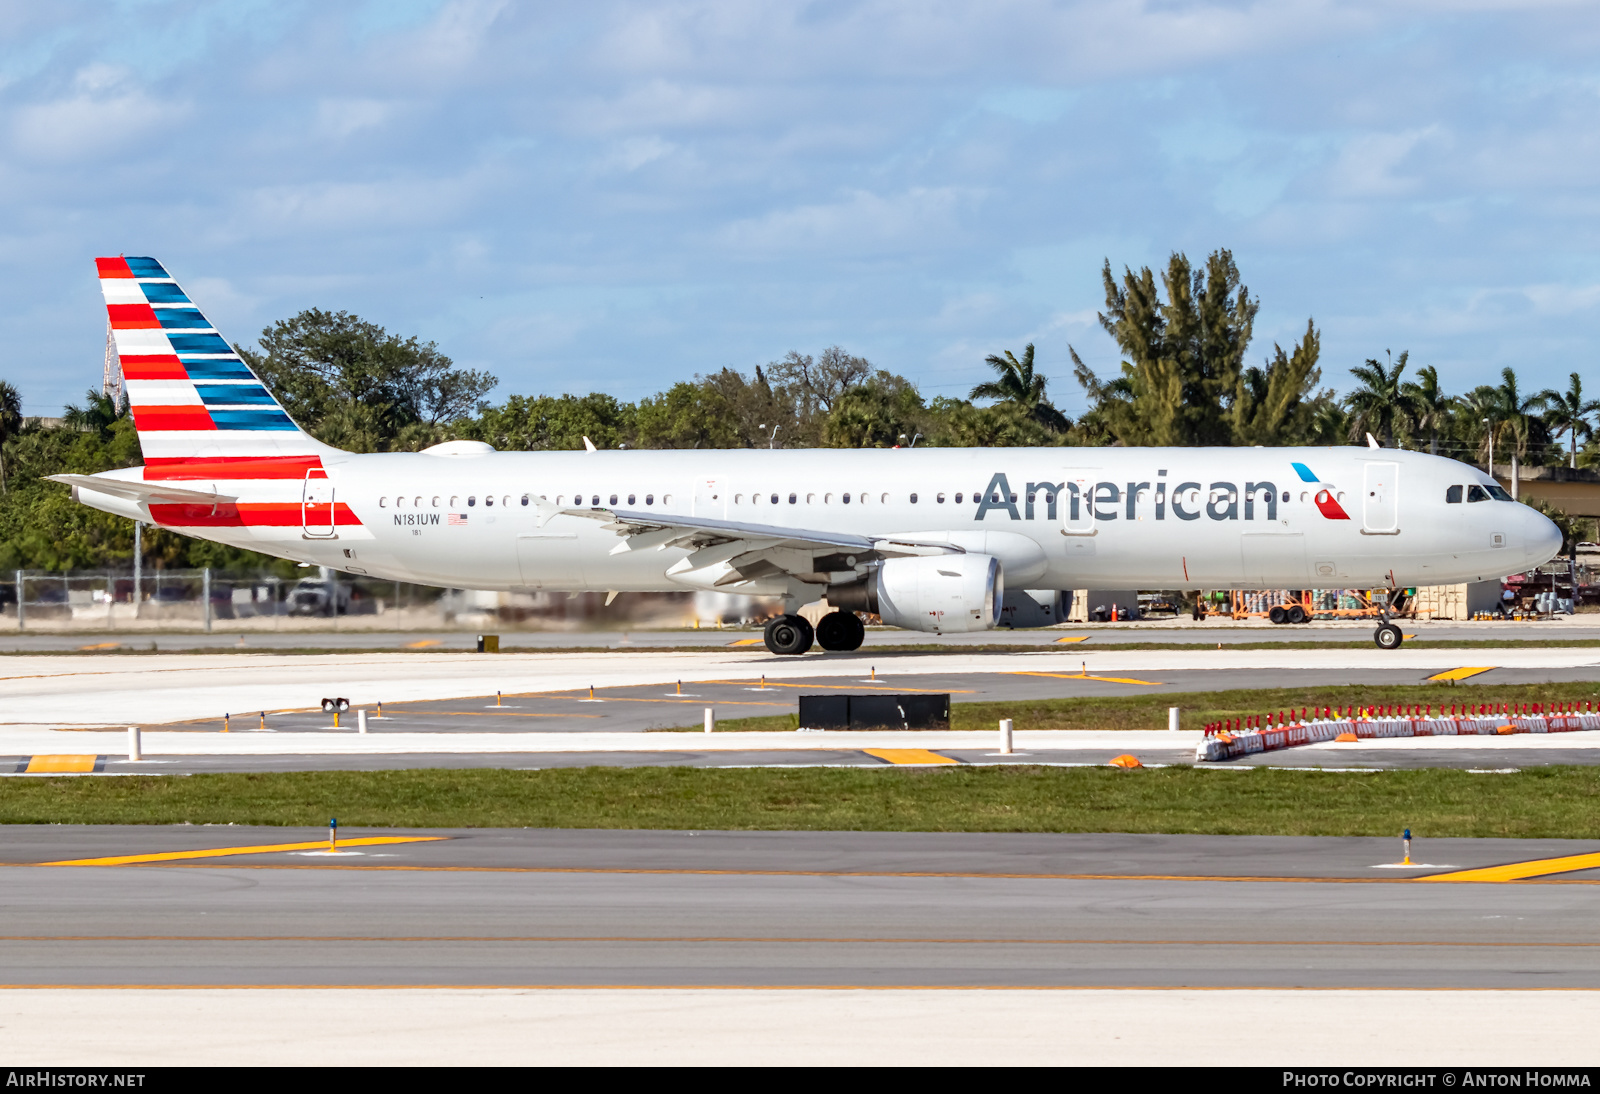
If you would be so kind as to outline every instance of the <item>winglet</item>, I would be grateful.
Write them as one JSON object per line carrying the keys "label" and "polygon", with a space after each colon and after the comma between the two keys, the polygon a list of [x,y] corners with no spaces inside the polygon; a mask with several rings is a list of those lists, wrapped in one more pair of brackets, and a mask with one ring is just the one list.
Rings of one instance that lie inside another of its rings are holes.
{"label": "winglet", "polygon": [[1368,447],[1372,449],[1378,449],[1381,447],[1370,432],[1366,432],[1366,436],[1368,443]]}
{"label": "winglet", "polygon": [[584,435],[582,438],[586,450],[590,452],[594,452],[598,449],[588,436]]}

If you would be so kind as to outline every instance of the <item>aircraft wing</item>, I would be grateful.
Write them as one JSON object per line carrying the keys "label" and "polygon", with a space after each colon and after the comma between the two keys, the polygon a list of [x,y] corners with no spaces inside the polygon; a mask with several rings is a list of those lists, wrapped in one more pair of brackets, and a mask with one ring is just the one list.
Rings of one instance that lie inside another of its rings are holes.
{"label": "aircraft wing", "polygon": [[49,480],[98,492],[138,503],[188,504],[217,506],[237,502],[237,497],[155,483],[118,479],[94,475],[60,474],[45,477]]}
{"label": "aircraft wing", "polygon": [[870,561],[898,556],[964,553],[964,548],[939,541],[862,535],[649,512],[601,508],[561,509],[550,506],[542,512],[546,520],[558,514],[596,520],[623,538],[611,553],[678,547],[692,548],[694,553],[674,566],[668,574],[709,573],[713,587],[723,588],[781,575],[813,584],[826,583]]}

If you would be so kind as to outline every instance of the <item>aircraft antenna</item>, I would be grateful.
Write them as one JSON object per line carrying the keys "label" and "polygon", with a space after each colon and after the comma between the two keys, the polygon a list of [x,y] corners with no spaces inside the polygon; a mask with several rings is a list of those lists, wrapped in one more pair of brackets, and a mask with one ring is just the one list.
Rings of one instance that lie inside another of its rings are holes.
{"label": "aircraft antenna", "polygon": [[119,402],[122,397],[124,385],[123,375],[111,325],[108,318],[104,359],[102,390],[104,394]]}

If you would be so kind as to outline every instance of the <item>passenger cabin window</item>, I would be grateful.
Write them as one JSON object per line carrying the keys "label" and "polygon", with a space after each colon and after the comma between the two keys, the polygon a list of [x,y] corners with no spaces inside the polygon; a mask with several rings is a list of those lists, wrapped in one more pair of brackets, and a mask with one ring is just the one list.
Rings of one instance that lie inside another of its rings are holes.
{"label": "passenger cabin window", "polygon": [[433,496],[431,502],[432,507],[438,508],[441,500],[439,496]]}
{"label": "passenger cabin window", "polygon": [[1463,490],[1463,486],[1458,484],[1447,487],[1445,499],[1448,504],[1458,504],[1462,502]]}
{"label": "passenger cabin window", "polygon": [[916,504],[918,500],[918,496],[915,492],[909,495],[909,500],[911,504]]}
{"label": "passenger cabin window", "polygon": [[954,496],[954,503],[958,504],[962,503],[963,499],[963,492],[957,492]]}
{"label": "passenger cabin window", "polygon": [[[486,496],[484,500],[486,507],[492,507],[494,504],[494,498],[491,496]],[[469,504],[471,504],[471,500],[469,497]]]}
{"label": "passenger cabin window", "polygon": [[475,496],[468,496],[467,503],[469,507],[475,506],[476,502]]}
{"label": "passenger cabin window", "polygon": [[628,503],[630,506],[635,504],[635,499],[636,495],[631,494],[627,496]]}
{"label": "passenger cabin window", "polygon": [[525,507],[529,505],[530,501],[530,498],[528,494],[523,494],[520,499],[521,505]]}
{"label": "passenger cabin window", "polygon": [[780,503],[780,496],[774,492],[770,497],[770,503],[775,505]]}
{"label": "passenger cabin window", "polygon": [[609,495],[609,505],[613,506],[617,505],[618,501],[618,496],[614,494]]}
{"label": "passenger cabin window", "polygon": [[851,500],[851,496],[848,492],[841,495],[841,500],[843,504],[849,504]]}
{"label": "passenger cabin window", "polygon": [[788,497],[788,503],[792,505],[797,503],[797,494],[791,492]]}
{"label": "passenger cabin window", "polygon": [[1470,503],[1481,502],[1489,500],[1489,494],[1482,486],[1475,485],[1469,485],[1467,493],[1467,501]]}
{"label": "passenger cabin window", "polygon": [[[379,502],[380,507],[387,507],[386,497],[380,497]],[[398,498],[397,503],[398,505]]]}
{"label": "passenger cabin window", "polygon": [[936,504],[944,504],[946,499],[945,500],[945,495],[942,491],[936,494]]}
{"label": "passenger cabin window", "polygon": [[652,506],[654,502],[654,498],[653,494],[646,494],[645,497],[645,504],[648,506]]}

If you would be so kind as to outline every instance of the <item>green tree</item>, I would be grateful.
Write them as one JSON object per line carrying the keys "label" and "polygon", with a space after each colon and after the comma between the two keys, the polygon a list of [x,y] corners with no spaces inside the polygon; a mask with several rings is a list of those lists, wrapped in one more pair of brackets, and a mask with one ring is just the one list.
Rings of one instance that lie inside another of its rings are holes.
{"label": "green tree", "polygon": [[348,313],[310,309],[265,329],[260,338],[261,352],[234,347],[301,426],[325,442],[354,451],[382,451],[431,443],[446,424],[472,413],[498,380],[487,372],[459,369],[434,344],[401,337]]}
{"label": "green tree", "polygon": [[1580,374],[1574,371],[1569,374],[1569,388],[1564,392],[1549,388],[1536,396],[1546,408],[1545,423],[1558,434],[1564,432],[1568,434],[1569,467],[1577,468],[1578,441],[1593,436],[1593,430],[1588,417],[1600,410],[1600,401],[1584,399]]}
{"label": "green tree", "polygon": [[1444,392],[1439,381],[1437,370],[1434,366],[1424,366],[1417,371],[1418,381],[1406,381],[1401,386],[1401,395],[1405,399],[1412,421],[1419,433],[1426,432],[1429,439],[1429,453],[1438,454],[1438,440],[1441,427],[1449,423],[1451,411],[1457,402]]}
{"label": "green tree", "polygon": [[90,388],[86,391],[83,405],[68,404],[63,415],[63,425],[68,429],[105,435],[115,423],[129,414],[129,407],[125,397],[117,396]]}
{"label": "green tree", "polygon": [[22,403],[20,394],[14,385],[6,381],[0,381],[0,496],[7,492],[5,468],[3,456],[5,443],[22,428]]}
{"label": "green tree", "polygon": [[825,423],[822,441],[825,446],[841,448],[896,447],[902,435],[910,437],[923,430],[927,411],[915,387],[903,381],[899,384],[880,382],[859,384],[838,396]]}
{"label": "green tree", "polygon": [[1408,363],[1408,352],[1403,350],[1397,362],[1391,358],[1389,367],[1375,359],[1367,359],[1363,365],[1352,368],[1350,372],[1361,384],[1346,397],[1346,404],[1351,414],[1350,427],[1352,440],[1358,440],[1363,432],[1381,437],[1384,447],[1394,448],[1396,426],[1405,424],[1409,419],[1409,403],[1401,379]]}
{"label": "green tree", "polygon": [[593,393],[584,396],[571,395],[530,397],[513,395],[501,406],[485,408],[477,419],[458,421],[457,432],[467,439],[482,440],[500,450],[581,450],[586,436],[600,449],[633,444],[635,432],[635,408],[607,394]]}
{"label": "green tree", "polygon": [[1332,400],[1332,392],[1312,393],[1320,379],[1320,336],[1310,320],[1299,343],[1289,353],[1275,343],[1274,352],[1264,368],[1252,366],[1241,370],[1230,409],[1232,443],[1240,445],[1275,445],[1300,443],[1306,439],[1320,407]]}
{"label": "green tree", "polygon": [[1035,370],[1035,346],[1028,343],[1020,360],[1010,350],[987,356],[984,362],[996,372],[996,379],[978,384],[969,393],[970,399],[990,399],[1015,405],[1048,430],[1066,432],[1072,424],[1046,397],[1046,378]]}
{"label": "green tree", "polygon": [[637,409],[637,446],[642,448],[713,449],[738,447],[739,441],[730,405],[722,393],[704,384],[680,381],[665,392],[640,400]]}
{"label": "green tree", "polygon": [[1491,424],[1500,428],[1502,435],[1509,434],[1514,446],[1514,452],[1519,460],[1525,461],[1531,445],[1543,442],[1547,434],[1540,412],[1545,404],[1540,395],[1522,396],[1518,378],[1513,368],[1505,366],[1501,373],[1501,384],[1490,388]]}

